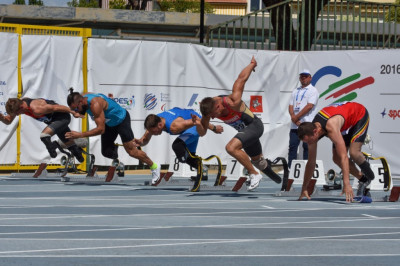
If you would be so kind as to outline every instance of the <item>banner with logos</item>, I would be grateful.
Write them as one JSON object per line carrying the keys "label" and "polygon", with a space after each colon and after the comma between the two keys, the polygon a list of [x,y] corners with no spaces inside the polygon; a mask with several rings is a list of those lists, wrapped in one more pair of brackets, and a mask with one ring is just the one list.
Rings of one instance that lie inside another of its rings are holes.
{"label": "banner with logos", "polygon": [[[47,36],[21,35],[22,49],[21,71],[23,88],[23,97],[34,98],[43,98],[56,101],[58,104],[67,105],[67,97],[69,87],[74,87],[79,91],[83,91],[82,66],[82,37]],[[21,164],[37,164],[43,162],[60,164],[61,153],[57,158],[52,158],[51,159],[44,145],[40,140],[40,133],[47,125],[32,118],[22,114],[21,119]],[[70,129],[78,131],[81,131],[81,120],[71,117]],[[55,136],[51,139],[56,140],[58,136]]]}
{"label": "banner with logos", "polygon": [[[9,33],[0,33],[0,107],[0,113],[3,115],[7,115],[5,105],[8,99],[17,97],[18,91],[18,35]],[[18,117],[10,125],[6,125],[0,122],[0,164],[12,164],[16,163],[17,153],[16,129],[18,125]]]}
{"label": "banner with logos", "polygon": [[[99,92],[111,97],[127,110],[131,114],[133,132],[136,138],[140,138],[144,132],[144,120],[148,114],[156,114],[174,107],[191,108],[199,112],[199,103],[204,97],[227,94],[231,94],[232,86],[242,69],[250,63],[251,57],[255,56],[258,63],[256,70],[247,82],[243,97],[245,101],[256,114],[261,117],[265,125],[265,134],[262,140],[266,157],[272,157],[285,154],[287,149],[286,144],[276,143],[272,137],[286,135],[288,118],[284,114],[287,109],[290,93],[281,93],[279,88],[274,82],[282,81],[285,89],[289,86],[288,82],[287,73],[275,71],[276,66],[282,66],[289,72],[297,73],[297,55],[289,54],[281,55],[287,59],[288,64],[283,66],[278,58],[281,53],[247,50],[221,49],[210,48],[197,45],[156,42],[147,42],[124,40],[112,40],[90,39],[88,47],[89,91]],[[213,154],[218,155],[223,161],[228,159],[229,155],[224,151],[228,140],[236,134],[235,130],[225,124],[223,135],[217,135],[209,131],[206,136],[200,139],[197,153],[201,156],[206,157]],[[169,157],[173,154],[171,146],[176,137],[165,133],[160,136],[153,136],[151,141],[144,149],[151,159],[158,163],[169,163]],[[119,154],[121,160],[126,164],[136,164],[136,160],[128,156],[121,146]],[[90,147],[96,149],[95,155],[100,153],[99,138],[91,138]],[[109,164],[111,160],[105,160],[96,158],[96,162],[102,162]],[[212,122],[223,125],[218,119]],[[95,126],[92,120],[90,126]]]}
{"label": "banner with logos", "polygon": [[[400,94],[399,90],[400,78],[400,63],[398,59],[400,55],[400,50],[363,50],[361,51],[341,51],[307,52],[301,53],[300,69],[307,68],[313,73],[313,83],[320,93],[320,97],[318,105],[319,109],[336,101],[354,101],[363,104],[368,110],[370,117],[370,122],[368,132],[372,140],[369,144],[363,146],[363,151],[371,154],[376,157],[383,156],[388,160],[392,173],[400,176],[400,162],[397,154],[400,150],[397,145],[400,141]],[[318,158],[323,160],[326,171],[330,168],[340,170],[331,160],[332,143],[325,137],[318,143]]]}
{"label": "banner with logos", "polygon": [[[313,83],[321,95],[318,105],[318,110],[335,101],[356,101],[366,105],[371,117],[369,132],[373,141],[363,149],[375,156],[386,156],[394,173],[400,173],[400,164],[396,159],[397,149],[393,148],[400,136],[398,99],[400,95],[396,90],[400,80],[400,67],[396,59],[400,55],[398,50],[366,51],[342,51],[290,52],[264,51],[211,48],[196,45],[159,42],[149,42],[126,40],[112,40],[90,39],[89,44],[89,90],[103,93],[113,98],[130,112],[133,130],[136,138],[140,138],[144,132],[143,122],[148,114],[161,112],[173,107],[192,108],[199,112],[199,103],[203,97],[230,94],[233,84],[242,69],[249,64],[253,55],[259,64],[246,83],[243,99],[249,106],[263,121],[265,127],[264,136],[261,138],[264,156],[272,159],[278,156],[287,157],[290,121],[288,113],[288,105],[291,92],[299,85],[298,74],[304,68],[309,69],[313,76]],[[225,163],[229,158],[225,150],[225,145],[237,132],[225,124],[223,135],[217,135],[210,131],[199,141],[198,154],[204,157],[214,154],[220,156]],[[167,164],[172,153],[171,144],[176,137],[164,133],[160,136],[154,136],[151,141],[144,149],[155,162]],[[331,142],[326,137],[319,142],[318,159],[323,161],[325,169],[333,168]],[[120,148],[120,158],[126,164],[137,163]],[[100,151],[99,142],[93,141],[91,146]],[[215,120],[211,123],[222,124],[219,120]]]}
{"label": "banner with logos", "polygon": [[[143,122],[148,114],[156,114],[174,107],[191,108],[199,112],[199,103],[203,97],[229,94],[235,81],[242,69],[249,64],[253,55],[259,64],[247,82],[243,94],[243,99],[264,124],[265,130],[262,139],[264,157],[272,159],[278,156],[287,157],[290,122],[288,107],[291,92],[299,85],[298,74],[304,68],[309,69],[313,76],[313,84],[320,93],[318,109],[336,101],[356,101],[365,105],[369,112],[371,119],[369,130],[372,141],[362,149],[376,157],[382,156],[386,157],[394,174],[400,175],[400,164],[397,160],[397,144],[400,135],[399,124],[400,116],[398,84],[400,84],[400,65],[396,60],[399,56],[399,50],[290,52],[243,50],[205,47],[200,45],[126,40],[89,39],[88,48],[88,91],[105,94],[116,101],[130,113],[135,137],[140,138],[144,132]],[[22,79],[25,97],[51,99],[65,105],[69,87],[82,92],[82,39],[77,37],[33,36],[22,36]],[[18,39],[16,34],[1,33],[0,52],[0,112],[5,113],[4,103],[8,98],[17,96],[17,77]],[[44,161],[58,163],[60,158],[51,160],[38,138],[45,125],[22,115],[21,120],[21,164],[36,164]],[[200,139],[197,153],[203,157],[216,154],[226,163],[229,158],[224,146],[236,134],[235,130],[217,120],[212,120],[214,124],[224,125],[224,132],[219,136],[210,131]],[[164,133],[160,136],[154,136],[144,150],[156,163],[167,164],[172,154],[171,144],[176,137]],[[16,156],[16,138],[14,133],[18,121],[9,126],[0,124],[3,133],[0,138],[2,163],[14,163]],[[331,142],[325,137],[319,142],[318,159],[323,161],[325,169],[339,169],[332,163]],[[90,142],[91,151],[96,154],[96,164],[105,165],[112,163],[101,155],[99,137],[91,137]],[[131,158],[120,146],[119,151],[121,161],[128,165],[138,164],[138,160]],[[80,120],[72,118],[71,128],[80,132]],[[94,121],[89,121],[89,128],[95,127]],[[116,142],[121,143],[119,137]]]}

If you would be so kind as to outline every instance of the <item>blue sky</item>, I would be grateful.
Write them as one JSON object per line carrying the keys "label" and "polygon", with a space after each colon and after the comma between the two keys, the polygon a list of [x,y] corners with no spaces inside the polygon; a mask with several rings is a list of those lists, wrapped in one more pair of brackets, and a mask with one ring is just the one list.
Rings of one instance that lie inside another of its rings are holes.
{"label": "blue sky", "polygon": [[[44,4],[44,6],[56,6],[67,7],[67,2],[69,2],[72,0],[42,0]],[[16,1],[14,0],[0,0],[0,4],[11,4]],[[25,0],[26,5],[29,1],[30,0]]]}

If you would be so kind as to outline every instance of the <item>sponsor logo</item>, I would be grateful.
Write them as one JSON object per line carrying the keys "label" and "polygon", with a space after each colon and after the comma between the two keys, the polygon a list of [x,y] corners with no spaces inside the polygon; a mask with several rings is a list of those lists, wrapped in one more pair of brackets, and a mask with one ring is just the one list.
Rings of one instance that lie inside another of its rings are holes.
{"label": "sponsor logo", "polygon": [[126,97],[113,97],[113,94],[109,93],[108,96],[108,97],[112,99],[122,107],[127,110],[131,110],[135,105],[135,96],[131,96],[130,98]]}
{"label": "sponsor logo", "polygon": [[155,95],[151,93],[146,93],[144,99],[144,108],[147,110],[153,110],[157,105],[157,99]]}
{"label": "sponsor logo", "polygon": [[382,116],[383,119],[387,113],[386,112],[386,108],[384,108],[384,110],[380,113]]}
{"label": "sponsor logo", "polygon": [[167,103],[166,103],[162,105],[160,109],[162,110],[160,111],[164,111],[163,112],[168,110],[170,108],[167,107]]}
{"label": "sponsor logo", "polygon": [[391,109],[387,111],[386,112],[386,108],[385,107],[381,113],[380,113],[382,116],[382,118],[385,118],[386,116],[392,119],[393,120],[397,119],[395,118],[400,118],[400,109],[396,110],[395,109]]}
{"label": "sponsor logo", "polygon": [[191,107],[194,105],[198,105],[198,102],[196,102],[196,98],[197,99],[199,94],[193,94],[190,100],[189,101],[188,105],[186,106]]}
{"label": "sponsor logo", "polygon": [[400,118],[400,110],[389,110],[388,115],[388,116],[394,120],[397,118]]}
{"label": "sponsor logo", "polygon": [[250,111],[254,112],[255,113],[261,113],[263,112],[262,97],[263,96],[257,95],[258,96],[254,95],[250,96]]}
{"label": "sponsor logo", "polygon": [[162,104],[160,108],[162,112],[163,111],[167,111],[169,108],[169,103],[171,102],[170,95],[169,93],[161,93],[160,96],[160,102],[164,102],[164,104]]}
{"label": "sponsor logo", "polygon": [[[356,90],[361,90],[375,82],[375,79],[371,76],[363,78],[360,73],[356,73],[341,79],[329,85],[327,89],[320,94],[320,99],[325,97],[325,100],[334,100],[330,103],[334,103],[348,101],[352,101],[358,97]],[[325,66],[316,71],[316,72],[312,78],[311,84],[316,87],[319,80],[325,76],[332,75],[340,78],[342,74],[342,70],[335,66]]]}
{"label": "sponsor logo", "polygon": [[170,98],[170,94],[168,93],[161,93],[160,96],[160,101],[163,102],[171,102]]}

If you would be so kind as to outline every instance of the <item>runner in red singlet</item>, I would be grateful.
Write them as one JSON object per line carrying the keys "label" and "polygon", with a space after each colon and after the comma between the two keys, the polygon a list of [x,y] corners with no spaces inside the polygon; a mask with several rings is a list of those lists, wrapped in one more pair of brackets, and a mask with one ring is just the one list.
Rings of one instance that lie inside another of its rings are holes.
{"label": "runner in red singlet", "polygon": [[[369,124],[369,116],[368,112],[364,106],[358,103],[352,102],[340,102],[331,105],[322,109],[315,117],[312,122],[305,122],[299,125],[298,134],[300,139],[309,144],[309,157],[306,165],[303,184],[302,193],[299,199],[305,198],[311,199],[307,191],[307,187],[315,168],[317,152],[317,141],[326,135],[333,143],[333,161],[342,169],[343,179],[343,192],[346,196],[346,200],[351,202],[354,196],[349,177],[350,173],[360,180],[357,191],[357,196],[361,196],[365,195],[367,187],[374,178],[374,174],[368,162],[360,150],[366,137]],[[361,171],[356,167],[356,163],[360,167]],[[348,158],[347,152],[349,152],[350,158]]]}
{"label": "runner in red singlet", "polygon": [[257,65],[256,61],[253,57],[249,65],[242,70],[233,86],[232,93],[228,95],[224,95],[213,97],[207,97],[202,100],[200,105],[200,109],[203,116],[199,122],[202,126],[197,128],[201,137],[206,134],[211,118],[217,118],[236,129],[238,132],[234,137],[226,146],[226,150],[229,154],[240,162],[246,169],[250,176],[250,185],[247,190],[253,190],[258,186],[263,176],[253,166],[260,170],[277,183],[281,183],[281,177],[274,172],[271,168],[271,162],[263,158],[262,150],[262,146],[259,140],[264,131],[264,126],[260,118],[254,115],[242,100],[242,96],[246,82]]}
{"label": "runner in red singlet", "polygon": [[14,120],[16,116],[23,114],[27,115],[47,125],[40,135],[40,139],[45,145],[51,157],[55,158],[57,155],[56,149],[57,145],[51,141],[51,137],[56,134],[69,150],[77,159],[79,162],[83,162],[84,158],[82,155],[82,151],[73,140],[67,140],[65,137],[66,132],[70,132],[69,124],[71,119],[70,113],[74,115],[74,117],[80,117],[80,115],[66,106],[60,105],[53,101],[40,98],[36,99],[25,98],[21,99],[15,98],[9,98],[6,104],[7,115],[0,114],[0,121],[8,125]]}

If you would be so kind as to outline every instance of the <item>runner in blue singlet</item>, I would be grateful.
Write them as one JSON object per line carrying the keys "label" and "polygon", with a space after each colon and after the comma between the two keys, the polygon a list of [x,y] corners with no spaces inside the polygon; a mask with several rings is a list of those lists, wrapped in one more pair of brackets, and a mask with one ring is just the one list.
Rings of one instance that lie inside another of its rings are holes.
{"label": "runner in blue singlet", "polygon": [[137,148],[137,146],[134,142],[134,135],[131,126],[130,114],[113,100],[102,94],[98,94],[88,93],[82,96],[79,92],[74,92],[71,87],[67,100],[67,102],[70,108],[83,115],[86,113],[93,119],[96,124],[96,127],[85,132],[81,132],[71,131],[66,134],[66,138],[71,139],[101,135],[101,151],[104,156],[111,159],[118,159],[118,146],[115,145],[115,141],[118,135],[119,135],[123,143],[124,148],[129,155],[147,164],[151,168],[153,178],[159,178],[160,174],[161,165],[158,165],[149,158],[145,152]]}

